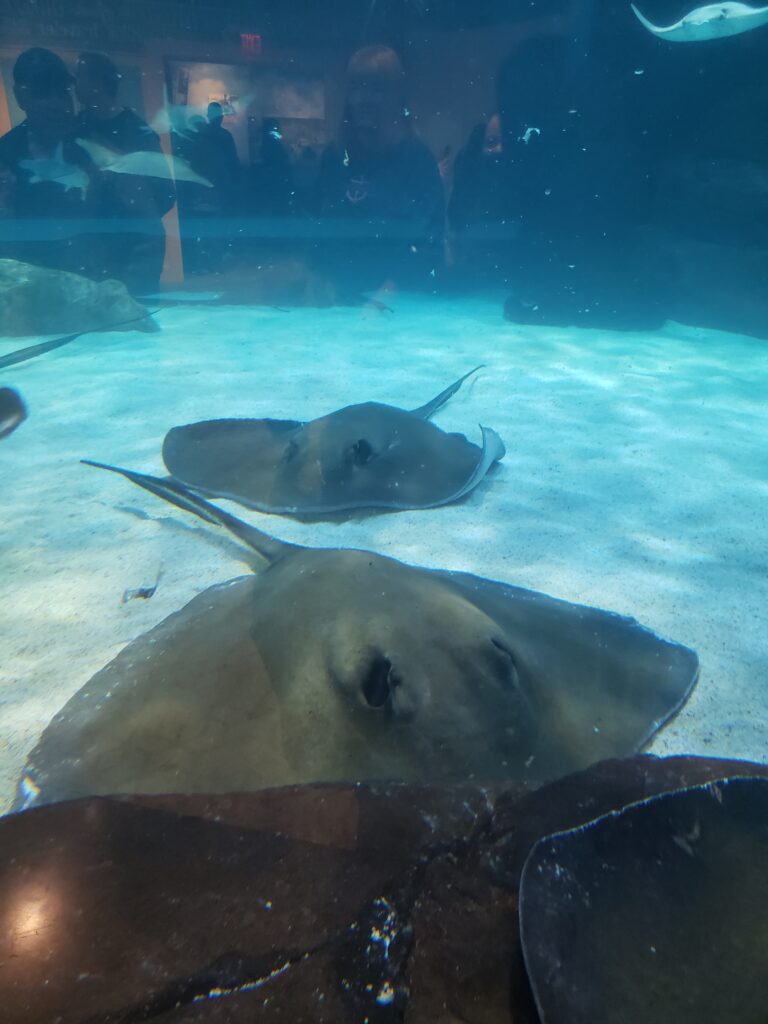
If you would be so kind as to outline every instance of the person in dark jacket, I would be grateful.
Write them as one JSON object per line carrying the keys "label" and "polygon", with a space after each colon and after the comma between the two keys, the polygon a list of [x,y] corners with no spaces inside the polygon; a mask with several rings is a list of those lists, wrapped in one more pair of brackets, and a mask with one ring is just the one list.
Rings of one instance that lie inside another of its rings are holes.
{"label": "person in dark jacket", "polygon": [[83,224],[92,214],[92,186],[99,173],[85,151],[76,145],[74,103],[72,93],[73,79],[62,59],[50,50],[34,47],[20,54],[13,67],[14,95],[25,116],[25,120],[0,138],[0,250],[3,256],[57,269],[92,275],[98,263],[97,255],[83,235]]}
{"label": "person in dark jacket", "polygon": [[328,146],[322,157],[318,186],[318,206],[329,235],[337,234],[338,242],[332,249],[337,272],[345,276],[351,285],[377,286],[387,280],[406,285],[431,287],[441,262],[444,221],[444,192],[436,160],[414,130],[406,103],[405,76],[398,56],[386,46],[368,46],[356,52],[348,64],[345,114],[338,138]]}
{"label": "person in dark jacket", "polygon": [[450,254],[457,283],[496,284],[505,279],[505,256],[516,229],[515,211],[506,182],[502,160],[504,150],[503,131],[499,114],[494,114],[488,120],[475,126],[467,142],[455,159],[453,171],[453,186],[448,208]]}
{"label": "person in dark jacket", "polygon": [[[118,278],[135,292],[155,290],[158,285],[165,252],[165,234],[161,217],[171,209],[175,201],[175,193],[169,166],[167,179],[154,176],[102,172],[94,186],[91,200],[95,214],[116,228],[94,240],[94,245],[101,243],[103,276]],[[135,111],[119,103],[120,74],[111,59],[100,53],[82,53],[78,59],[76,71],[76,93],[81,109],[77,119],[78,136],[100,144],[120,154],[142,151],[161,153],[160,139]]]}

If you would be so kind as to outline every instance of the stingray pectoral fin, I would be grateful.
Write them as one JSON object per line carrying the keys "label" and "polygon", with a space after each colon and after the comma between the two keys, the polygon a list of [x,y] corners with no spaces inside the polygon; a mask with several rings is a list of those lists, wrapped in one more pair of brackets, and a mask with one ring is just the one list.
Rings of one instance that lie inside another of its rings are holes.
{"label": "stingray pectoral fin", "polygon": [[437,507],[455,502],[469,494],[484,478],[493,464],[503,458],[506,453],[505,446],[499,435],[492,429],[480,425],[482,436],[482,447],[480,456],[471,474],[462,486],[454,493],[430,504],[420,505],[419,508],[430,508]]}
{"label": "stingray pectoral fin", "polygon": [[411,410],[412,414],[420,417],[424,419],[430,419],[433,414],[448,402],[451,397],[458,391],[464,382],[466,380],[480,369],[485,367],[483,363],[476,367],[464,375],[426,404],[416,409]]}
{"label": "stingray pectoral fin", "polygon": [[648,20],[634,4],[630,4],[631,8],[639,21],[648,31],[657,36],[662,35],[677,27],[678,23],[672,26],[664,27],[656,26]]}
{"label": "stingray pectoral fin", "polygon": [[300,546],[281,541],[240,520],[190,491],[182,484],[171,478],[159,478],[91,460],[80,460],[84,464],[107,470],[123,476],[127,479],[160,498],[186,511],[190,512],[209,523],[223,526],[269,562],[275,562],[290,550],[294,550]]}
{"label": "stingray pectoral fin", "polygon": [[682,707],[698,680],[699,664],[695,651],[650,631],[632,618],[465,574],[441,573],[447,583],[498,624],[498,637],[516,660],[520,678],[539,719],[530,743],[532,780],[545,781],[586,767],[591,763],[608,758],[628,756],[642,749],[662,726]]}
{"label": "stingray pectoral fin", "polygon": [[110,165],[120,158],[120,153],[110,147],[105,146],[92,140],[81,138],[75,140],[76,145],[85,151],[96,166],[100,169],[108,169]]}
{"label": "stingray pectoral fin", "polygon": [[210,588],[132,642],[76,692],[50,722],[27,761],[15,802],[15,809],[80,796],[110,793],[221,791],[257,788],[284,771],[277,701],[272,682],[253,631],[253,606],[259,578],[250,574]]}

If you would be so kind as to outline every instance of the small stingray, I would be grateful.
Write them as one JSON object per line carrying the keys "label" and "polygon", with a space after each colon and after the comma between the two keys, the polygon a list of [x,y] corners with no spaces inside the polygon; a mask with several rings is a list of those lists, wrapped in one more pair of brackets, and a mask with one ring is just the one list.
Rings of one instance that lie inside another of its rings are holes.
{"label": "small stingray", "polygon": [[73,189],[80,190],[83,199],[90,185],[90,179],[83,169],[66,161],[63,156],[63,143],[59,142],[54,154],[47,158],[24,159],[19,161],[19,167],[30,173],[30,184],[35,184],[47,182],[55,182],[63,187],[66,193]]}
{"label": "small stingray", "polygon": [[168,481],[102,465],[208,522],[221,524],[269,563],[265,571],[211,587],[131,644],[78,691],[48,725],[24,769],[15,807],[81,796],[122,792],[223,792],[310,781],[391,779],[418,783],[500,779],[531,783],[560,776],[603,758],[626,755],[639,749],[683,704],[698,677],[698,659],[693,651],[658,637],[631,619],[465,573],[417,568],[365,550],[301,548],[273,538]]}
{"label": "small stingray", "polygon": [[520,888],[520,920],[524,957],[543,1024],[764,1024],[768,1010],[768,779],[732,778],[657,796],[581,827],[539,840],[526,862]]}
{"label": "small stingray", "polygon": [[76,144],[86,151],[98,168],[107,172],[189,182],[213,188],[212,182],[197,174],[183,158],[153,151],[134,151],[127,153],[120,153],[93,141],[79,138]]}
{"label": "small stingray", "polygon": [[478,485],[493,464],[505,456],[504,444],[493,430],[482,427],[482,450],[460,434],[446,434],[428,420],[451,398],[475,368],[423,406],[411,411],[375,402],[352,405],[310,422],[238,419],[205,421],[171,429],[164,440],[163,459],[173,478],[200,493],[232,499],[248,507],[271,513],[312,516],[366,508],[395,509],[426,509],[460,500]]}
{"label": "small stingray", "polygon": [[5,438],[15,431],[18,427],[27,417],[27,411],[24,403],[18,392],[11,388],[3,387],[0,391],[0,439]]}

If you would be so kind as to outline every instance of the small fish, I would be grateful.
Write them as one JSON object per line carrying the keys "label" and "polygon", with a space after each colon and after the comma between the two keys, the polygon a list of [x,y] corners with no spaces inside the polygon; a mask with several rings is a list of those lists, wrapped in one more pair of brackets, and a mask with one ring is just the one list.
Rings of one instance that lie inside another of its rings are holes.
{"label": "small fish", "polygon": [[122,154],[90,140],[78,139],[76,143],[87,152],[93,161],[101,170],[116,173],[190,182],[213,188],[212,182],[196,173],[182,157],[168,156],[160,152],[138,151]]}
{"label": "small fish", "polygon": [[527,145],[534,134],[540,137],[541,133],[541,130],[535,127],[527,127],[524,133],[517,139]]}
{"label": "small fish", "polygon": [[277,127],[272,127],[268,133],[272,138],[279,141],[283,138],[282,134]]}
{"label": "small fish", "polygon": [[91,181],[85,171],[75,165],[68,163],[63,156],[63,144],[59,143],[53,155],[47,158],[39,158],[20,160],[19,167],[32,173],[30,184],[53,182],[62,186],[66,192],[75,189],[81,189],[83,199]]}
{"label": "small fish", "polygon": [[27,417],[27,411],[21,396],[12,388],[0,388],[0,439],[9,436]]}
{"label": "small fish", "polygon": [[154,584],[142,586],[134,589],[126,589],[123,594],[122,599],[122,603],[126,603],[131,600],[138,599],[147,600],[154,596],[159,584],[162,574],[162,566],[158,571]]}
{"label": "small fish", "polygon": [[345,148],[343,160],[342,162],[344,167],[348,167],[350,162],[348,151]]}

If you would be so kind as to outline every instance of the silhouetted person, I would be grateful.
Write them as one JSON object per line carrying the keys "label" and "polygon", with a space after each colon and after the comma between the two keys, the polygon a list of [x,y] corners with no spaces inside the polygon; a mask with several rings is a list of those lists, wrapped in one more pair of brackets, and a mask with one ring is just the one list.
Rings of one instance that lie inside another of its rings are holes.
{"label": "silhouetted person", "polygon": [[196,123],[197,129],[190,152],[190,160],[195,170],[213,184],[214,192],[214,200],[220,211],[225,212],[235,208],[239,199],[240,167],[235,141],[231,133],[223,127],[223,108],[219,102],[211,102],[207,109],[207,121]]}
{"label": "silhouetted person", "polygon": [[369,46],[355,52],[348,65],[344,119],[338,138],[323,152],[318,185],[318,208],[330,231],[337,230],[345,239],[326,249],[336,265],[336,272],[345,275],[350,283],[372,286],[390,279],[403,284],[430,287],[442,259],[442,242],[444,223],[444,191],[437,164],[431,152],[415,133],[407,110],[404,72],[398,56],[386,46]]}
{"label": "silhouetted person", "polygon": [[453,170],[453,187],[448,207],[449,241],[456,276],[475,283],[496,281],[504,276],[504,256],[514,229],[513,211],[501,160],[503,153],[503,132],[499,115],[495,114],[485,123],[478,124],[473,130],[466,144],[457,155]]}
{"label": "silhouetted person", "polygon": [[60,58],[50,50],[32,47],[18,56],[13,69],[14,95],[25,116],[24,121],[0,138],[0,172],[3,182],[0,197],[2,218],[0,222],[2,254],[41,265],[91,275],[98,262],[98,256],[84,240],[76,222],[92,216],[91,185],[98,172],[84,150],[76,145],[74,107],[72,92],[73,78]]}
{"label": "silhouetted person", "polygon": [[[122,280],[134,291],[149,291],[157,288],[164,259],[165,234],[161,219],[175,203],[175,192],[172,181],[153,176],[129,175],[103,171],[94,187],[92,198],[96,216],[115,222],[116,232],[101,236],[104,275]],[[118,102],[120,75],[111,59],[100,53],[84,53],[78,58],[75,87],[81,110],[78,116],[78,132],[80,137],[91,140],[121,154],[141,151],[162,153],[159,137],[134,111]]]}
{"label": "silhouetted person", "polygon": [[233,135],[223,127],[223,109],[219,102],[211,102],[207,109],[207,118],[195,115],[189,119],[187,135],[176,138],[176,151],[187,159],[193,169],[211,184],[211,188],[191,183],[179,183],[180,209],[185,268],[194,275],[220,271],[226,248],[231,242],[225,219],[240,211],[241,197],[240,165]]}
{"label": "silhouetted person", "polygon": [[252,166],[249,184],[249,207],[259,215],[269,217],[279,217],[289,215],[295,211],[295,186],[290,157],[282,137],[279,121],[274,118],[264,118],[260,127],[259,160]]}

